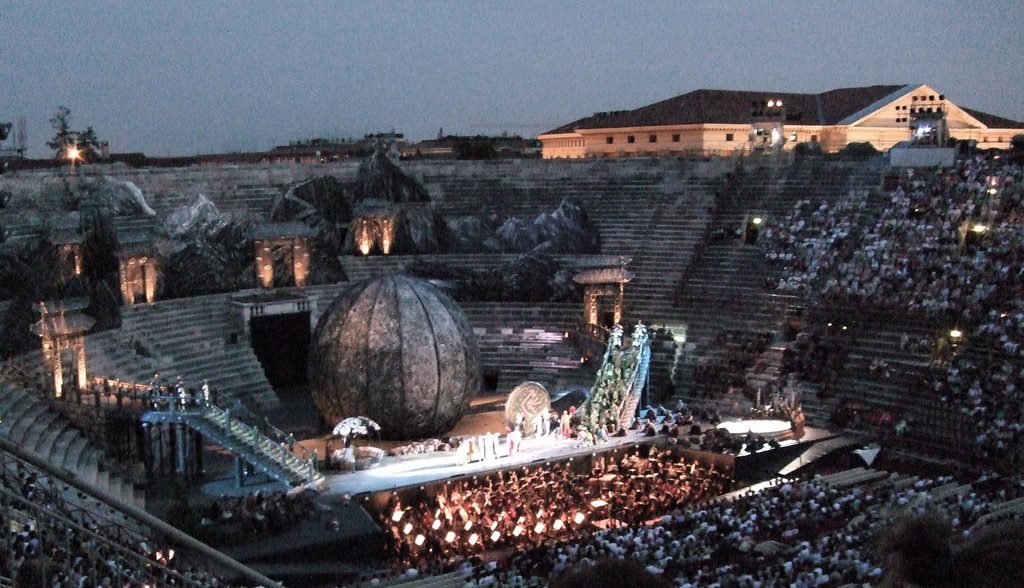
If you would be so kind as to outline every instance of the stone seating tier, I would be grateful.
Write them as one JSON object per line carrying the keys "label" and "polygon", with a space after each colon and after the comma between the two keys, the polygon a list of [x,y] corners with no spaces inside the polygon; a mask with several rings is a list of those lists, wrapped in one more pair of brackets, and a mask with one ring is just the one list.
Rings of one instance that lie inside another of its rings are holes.
{"label": "stone seating tier", "polygon": [[100,450],[95,447],[60,413],[52,409],[34,390],[26,389],[5,380],[0,380],[0,433],[26,450],[32,451],[56,466],[66,468],[85,482],[134,503],[141,503],[141,497],[130,482],[112,473],[105,464],[107,459]]}

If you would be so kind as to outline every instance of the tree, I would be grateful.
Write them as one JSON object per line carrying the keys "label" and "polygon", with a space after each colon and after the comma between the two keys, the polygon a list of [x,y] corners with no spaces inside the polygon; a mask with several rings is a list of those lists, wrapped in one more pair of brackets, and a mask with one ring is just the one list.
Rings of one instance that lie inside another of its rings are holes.
{"label": "tree", "polygon": [[49,120],[56,134],[46,145],[55,151],[55,157],[60,158],[70,146],[75,144],[76,139],[75,134],[70,129],[71,116],[68,108],[64,106],[60,106]]}
{"label": "tree", "polygon": [[1024,152],[1024,134],[1017,134],[1012,137],[1011,142],[1011,150],[1015,152]]}
{"label": "tree", "polygon": [[99,141],[93,128],[89,126],[83,131],[76,131],[71,129],[71,112],[66,106],[60,106],[49,120],[51,125],[55,132],[54,138],[46,143],[49,148],[53,149],[55,158],[64,158],[69,148],[76,147],[79,151],[79,158],[86,162],[96,158],[99,147]]}

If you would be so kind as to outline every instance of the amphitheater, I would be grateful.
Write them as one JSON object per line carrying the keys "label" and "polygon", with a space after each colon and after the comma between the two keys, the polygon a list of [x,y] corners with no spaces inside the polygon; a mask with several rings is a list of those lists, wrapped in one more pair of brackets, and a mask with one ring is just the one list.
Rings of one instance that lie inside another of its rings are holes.
{"label": "amphitheater", "polygon": [[[870,312],[816,295],[774,290],[785,268],[767,259],[761,244],[741,237],[752,218],[767,224],[784,218],[800,201],[832,201],[852,193],[870,194],[855,220],[879,217],[888,205],[883,190],[892,173],[883,159],[816,158],[800,159],[681,159],[450,161],[408,161],[401,165],[429,191],[432,209],[449,218],[485,213],[528,219],[556,208],[566,197],[578,201],[601,234],[600,254],[555,256],[568,267],[625,264],[634,277],[626,286],[622,324],[645,323],[653,335],[648,402],[670,406],[682,401],[695,410],[728,414],[750,410],[751,399],[711,395],[692,377],[697,369],[720,360],[728,342],[762,334],[769,343],[737,371],[741,380],[756,389],[779,377],[789,345],[786,326],[798,316],[804,330],[842,324],[849,337],[847,365],[825,395],[820,384],[791,378],[786,392],[799,394],[809,427],[831,428],[830,417],[854,403],[862,413],[897,414],[915,424],[898,438],[899,450],[934,464],[968,463],[976,457],[974,423],[953,404],[915,397],[909,384],[932,370],[932,349],[900,345],[904,338],[930,340],[961,325],[957,316],[939,318],[878,308]],[[168,382],[179,377],[193,387],[206,379],[222,406],[234,405],[272,422],[287,398],[275,389],[237,320],[237,300],[245,291],[122,306],[120,328],[87,334],[85,340],[89,374],[127,382],[149,382],[156,372]],[[126,442],[85,408],[42,395],[38,383],[44,380],[42,350],[5,359],[0,370],[0,430],[7,462],[35,468],[107,503],[133,532],[161,536],[167,543],[192,546],[158,521],[142,517],[147,504],[147,475]],[[81,167],[74,176],[66,170],[21,172],[0,176],[0,188],[13,194],[12,203],[36,203],[0,209],[0,221],[10,243],[37,233],[51,222],[45,215],[49,187],[92,175],[133,182],[160,220],[202,193],[221,211],[268,218],[274,199],[300,180],[331,175],[347,186],[356,179],[358,160],[319,165],[251,165],[174,168]],[[584,315],[581,303],[460,302],[477,337],[484,374],[493,374],[492,394],[500,396],[524,381],[538,381],[550,391],[587,387],[594,382],[593,365],[583,361],[574,336]],[[340,259],[347,281],[302,287],[313,324],[348,283],[401,270],[410,263],[428,261],[456,269],[495,269],[515,258],[510,254],[447,254],[414,256],[346,255]],[[919,477],[861,468],[828,475],[821,483],[842,487],[906,489]],[[196,557],[240,585],[273,581],[201,548]],[[450,571],[433,578],[383,580],[408,585],[463,585],[463,575]],[[956,500],[973,492],[967,483],[946,483],[933,492],[937,500]],[[865,439],[879,437],[878,428],[859,420],[842,426]],[[146,229],[153,219],[115,218],[118,230]],[[899,375],[882,380],[869,373],[868,365],[882,360]],[[203,577],[178,575],[178,585],[208,585]],[[983,343],[967,343],[963,353],[985,355]],[[10,568],[0,564],[0,586],[11,585]],[[152,583],[169,586],[168,572],[153,574]],[[248,560],[255,570],[282,571],[282,564],[261,567]],[[1007,500],[1006,513],[1023,508]]]}

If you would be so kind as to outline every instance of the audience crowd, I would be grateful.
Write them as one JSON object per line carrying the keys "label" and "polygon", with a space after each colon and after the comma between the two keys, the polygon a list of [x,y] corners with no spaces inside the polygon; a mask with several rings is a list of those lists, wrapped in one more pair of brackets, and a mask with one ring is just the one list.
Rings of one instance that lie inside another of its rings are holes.
{"label": "audience crowd", "polygon": [[505,561],[466,564],[466,586],[545,586],[564,572],[611,558],[628,558],[644,566],[649,573],[668,579],[680,587],[714,586],[759,587],[780,586],[813,587],[864,586],[880,584],[887,566],[876,545],[899,513],[936,512],[949,519],[956,531],[966,538],[977,530],[970,527],[992,510],[992,505],[1024,495],[1021,480],[982,476],[956,493],[949,490],[959,485],[951,477],[905,478],[899,482],[843,487],[826,484],[817,479],[779,483],[770,488],[670,512],[654,523],[594,530],[573,541],[558,539],[518,551]]}
{"label": "audience crowd", "polygon": [[136,530],[134,525],[104,505],[75,492],[16,459],[5,455],[0,478],[0,577],[13,580],[13,586],[43,586],[50,588],[128,587],[137,588],[156,585],[209,586],[227,585],[214,576],[185,562],[183,555]]}
{"label": "audience crowd", "polygon": [[[884,195],[856,191],[830,202],[799,201],[787,217],[765,228],[762,239],[768,257],[784,266],[783,276],[775,286],[781,291],[802,293],[825,303],[836,301],[861,313],[905,313],[930,317],[949,331],[937,333],[931,342],[902,333],[899,349],[910,352],[931,351],[934,360],[930,377],[908,377],[907,394],[930,393],[928,397],[955,407],[977,426],[976,441],[978,456],[1021,461],[1022,408],[1024,316],[1024,196],[1021,166],[991,155],[960,159],[953,168],[935,171],[905,170]],[[864,367],[877,381],[903,383],[899,368],[878,357],[863,366],[845,365],[844,354],[814,349],[814,342],[790,360],[802,376],[821,383],[826,393],[842,370]]]}

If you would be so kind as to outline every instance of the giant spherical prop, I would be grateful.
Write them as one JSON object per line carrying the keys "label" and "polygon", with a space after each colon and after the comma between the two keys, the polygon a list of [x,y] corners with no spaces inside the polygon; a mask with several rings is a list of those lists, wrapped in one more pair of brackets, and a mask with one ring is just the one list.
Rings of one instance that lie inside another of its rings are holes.
{"label": "giant spherical prop", "polygon": [[320,318],[312,337],[309,366],[309,380],[313,399],[324,418],[333,423],[350,416],[366,416],[381,424],[381,436],[397,440],[438,435],[451,429],[462,416],[480,385],[479,351],[472,329],[464,313],[452,299],[428,282],[401,275],[390,275],[358,282],[338,296]]}

